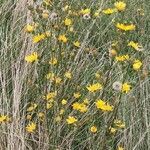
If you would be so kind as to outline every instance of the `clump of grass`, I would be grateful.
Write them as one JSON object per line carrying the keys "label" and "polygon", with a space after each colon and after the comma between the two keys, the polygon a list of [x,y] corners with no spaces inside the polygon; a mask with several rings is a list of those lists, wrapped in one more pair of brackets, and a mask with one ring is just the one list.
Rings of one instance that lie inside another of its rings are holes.
{"label": "clump of grass", "polygon": [[148,8],[145,1],[141,4],[141,0],[135,1],[136,0],[120,2],[88,1],[84,2],[76,1],[68,1],[62,2],[45,0],[29,2],[23,0],[11,1],[1,1],[0,22],[1,26],[0,30],[1,36],[0,45],[1,49],[0,53],[1,57],[0,62],[0,98],[1,102],[0,109],[0,149],[41,149],[45,150],[52,149],[56,150],[69,149],[94,150],[98,149],[102,150],[107,149],[117,150],[128,149],[149,149],[149,103],[149,65],[148,21],[149,17]]}

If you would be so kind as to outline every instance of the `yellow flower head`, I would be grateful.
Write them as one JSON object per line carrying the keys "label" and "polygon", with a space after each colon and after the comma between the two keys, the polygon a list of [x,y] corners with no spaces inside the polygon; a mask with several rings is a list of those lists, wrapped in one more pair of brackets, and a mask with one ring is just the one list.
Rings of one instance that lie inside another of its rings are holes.
{"label": "yellow flower head", "polygon": [[25,31],[30,33],[31,32],[35,31],[34,30],[34,26],[29,24],[28,23],[25,27]]}
{"label": "yellow flower head", "polygon": [[117,130],[116,128],[110,127],[109,130],[110,128],[110,133],[115,134]]}
{"label": "yellow flower head", "polygon": [[64,11],[66,11],[71,8],[70,7],[69,5],[65,5],[62,9]]}
{"label": "yellow flower head", "polygon": [[60,77],[56,77],[55,79],[55,83],[58,84],[60,84],[62,80]]}
{"label": "yellow flower head", "polygon": [[87,8],[88,9],[82,9],[80,12],[80,14],[85,15],[86,14],[90,14],[91,10]]}
{"label": "yellow flower head", "polygon": [[104,111],[113,111],[113,106],[112,106],[100,99],[101,100],[97,100],[96,104],[95,102],[97,108],[100,109]]}
{"label": "yellow flower head", "polygon": [[63,99],[61,102],[62,105],[66,105],[67,104],[67,100]]}
{"label": "yellow flower head", "polygon": [[62,117],[58,115],[55,119],[56,122],[60,122],[62,119]]}
{"label": "yellow flower head", "polygon": [[120,120],[116,120],[118,119],[114,120],[114,123],[116,127],[121,128],[125,128],[125,123]]}
{"label": "yellow flower head", "polygon": [[46,37],[50,37],[51,35],[50,31],[46,31],[45,33]]}
{"label": "yellow flower head", "polygon": [[66,118],[67,124],[73,124],[77,122],[78,121],[75,117],[71,116],[68,116],[67,120]]}
{"label": "yellow flower head", "polygon": [[109,15],[116,12],[116,9],[112,8],[114,9],[111,8],[107,8],[109,9],[104,9],[102,12],[105,14]]}
{"label": "yellow flower head", "polygon": [[84,104],[89,104],[89,99],[85,98],[83,101]]}
{"label": "yellow flower head", "polygon": [[100,79],[101,75],[99,72],[96,72],[95,75],[96,79]]}
{"label": "yellow flower head", "polygon": [[122,92],[128,93],[131,89],[131,85],[127,83],[124,83],[122,86]]}
{"label": "yellow flower head", "polygon": [[46,105],[46,109],[48,109],[52,108],[53,104],[50,102],[49,101]]}
{"label": "yellow flower head", "polygon": [[78,98],[82,95],[78,92],[73,94],[75,98]]}
{"label": "yellow flower head", "polygon": [[50,59],[49,64],[54,65],[56,65],[58,61],[57,62],[57,58],[51,58],[51,61]]}
{"label": "yellow flower head", "polygon": [[86,88],[91,92],[95,92],[102,89],[102,85],[99,83],[95,83],[95,84],[87,86]]}
{"label": "yellow flower head", "polygon": [[61,115],[63,115],[65,111],[64,109],[61,109],[59,113]]}
{"label": "yellow flower head", "polygon": [[37,114],[39,118],[42,118],[46,115],[42,112],[40,112]]}
{"label": "yellow flower head", "polygon": [[125,3],[121,1],[117,1],[119,2],[115,2],[114,7],[115,5],[115,9],[116,7],[118,11],[124,11],[126,7],[126,3]]}
{"label": "yellow flower head", "polygon": [[26,131],[30,133],[33,133],[36,129],[36,124],[32,122],[30,123],[26,126]]}
{"label": "yellow flower head", "polygon": [[68,40],[66,36],[64,35],[59,35],[58,40],[59,41],[65,43],[67,43]]}
{"label": "yellow flower head", "polygon": [[83,113],[87,111],[88,110],[87,106],[83,103],[75,102],[74,104],[73,102],[72,108],[73,106],[73,110],[75,110],[79,111]]}
{"label": "yellow flower head", "polygon": [[90,129],[90,130],[92,133],[96,133],[97,131],[97,127],[96,126],[92,126]]}
{"label": "yellow flower head", "polygon": [[129,55],[119,55],[121,56],[117,56],[115,57],[116,61],[120,61],[121,62],[129,60]]}
{"label": "yellow flower head", "polygon": [[131,24],[123,24],[117,23],[116,26],[118,29],[125,31],[130,31],[135,30],[135,25]]}
{"label": "yellow flower head", "polygon": [[101,13],[97,10],[97,12],[96,10],[93,16],[95,17],[98,17],[100,14]]}
{"label": "yellow flower head", "polygon": [[128,47],[129,46],[133,48],[138,51],[142,51],[143,49],[141,45],[138,45],[140,44],[133,41],[131,41],[128,43]]}
{"label": "yellow flower head", "polygon": [[44,3],[48,6],[52,4],[52,0],[43,0]]}
{"label": "yellow flower head", "polygon": [[68,18],[66,18],[64,22],[65,25],[68,26],[72,25],[72,20]]}
{"label": "yellow flower head", "polygon": [[46,19],[49,17],[49,12],[46,10],[44,10],[42,14],[42,16],[45,20]]}
{"label": "yellow flower head", "polygon": [[125,149],[121,146],[118,146],[118,149],[116,150],[123,150]]}
{"label": "yellow flower head", "polygon": [[38,56],[37,52],[34,52],[29,55],[25,56],[25,60],[29,63],[31,63],[38,60]]}
{"label": "yellow flower head", "polygon": [[72,76],[71,72],[67,72],[63,75],[67,78],[70,79],[72,78]]}
{"label": "yellow flower head", "polygon": [[117,55],[117,51],[114,49],[110,49],[109,52],[109,56],[112,57]]}
{"label": "yellow flower head", "polygon": [[5,115],[0,115],[0,123],[5,122],[7,120],[7,116]]}
{"label": "yellow flower head", "polygon": [[49,100],[55,98],[57,95],[57,91],[53,91],[55,92],[49,92],[46,96],[46,100]]}
{"label": "yellow flower head", "polygon": [[70,27],[69,30],[70,32],[74,32],[74,28],[72,27]]}
{"label": "yellow flower head", "polygon": [[139,60],[135,60],[133,64],[133,69],[137,71],[141,68],[142,64],[143,63]]}
{"label": "yellow flower head", "polygon": [[130,41],[128,44],[128,46],[130,46],[134,48],[136,50],[138,50],[139,45],[138,44],[138,43],[133,42],[135,41]]}
{"label": "yellow flower head", "polygon": [[28,107],[27,111],[30,112],[36,109],[37,108],[37,104],[36,103],[32,103],[30,107]]}
{"label": "yellow flower head", "polygon": [[45,39],[46,35],[43,33],[44,34],[39,34],[34,36],[33,39],[33,43],[37,43]]}
{"label": "yellow flower head", "polygon": [[50,74],[49,72],[46,76],[46,79],[48,79],[53,81],[55,78],[55,74],[50,72]]}
{"label": "yellow flower head", "polygon": [[74,46],[79,48],[80,46],[80,42],[78,41],[77,41],[73,42],[73,44]]}
{"label": "yellow flower head", "polygon": [[27,120],[31,120],[32,119],[32,115],[29,115],[29,113],[26,117]]}

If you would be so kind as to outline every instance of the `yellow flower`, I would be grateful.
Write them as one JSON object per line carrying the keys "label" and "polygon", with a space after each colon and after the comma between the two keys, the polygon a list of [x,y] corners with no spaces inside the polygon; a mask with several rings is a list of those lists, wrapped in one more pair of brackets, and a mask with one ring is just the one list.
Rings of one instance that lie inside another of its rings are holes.
{"label": "yellow flower", "polygon": [[32,119],[32,115],[27,115],[26,118],[27,120],[31,120]]}
{"label": "yellow flower", "polygon": [[96,79],[100,79],[101,76],[99,72],[96,72],[95,75]]}
{"label": "yellow flower", "polygon": [[46,76],[46,79],[49,79],[53,81],[55,76],[55,74],[50,72],[50,74],[49,72]]}
{"label": "yellow flower", "polygon": [[31,32],[35,31],[34,30],[34,26],[29,24],[28,23],[25,27],[25,31],[30,33]]}
{"label": "yellow flower", "polygon": [[73,26],[72,28],[71,26],[69,29],[70,32],[73,32],[74,30]]}
{"label": "yellow flower", "polygon": [[116,26],[118,29],[125,31],[130,31],[135,30],[135,25],[131,24],[123,24],[117,23]]}
{"label": "yellow flower", "polygon": [[72,20],[68,18],[66,18],[64,22],[65,25],[68,26],[72,25]]}
{"label": "yellow flower", "polygon": [[117,56],[115,57],[116,61],[121,61],[122,62],[128,60],[129,60],[129,55],[119,55],[121,56]]}
{"label": "yellow flower", "polygon": [[49,100],[55,98],[57,95],[57,91],[53,91],[55,92],[49,92],[46,96],[46,100]]}
{"label": "yellow flower", "polygon": [[140,44],[133,41],[130,41],[128,44],[128,46],[130,46],[136,50],[138,51],[142,51],[142,47],[143,46],[139,45]]}
{"label": "yellow flower", "polygon": [[25,60],[29,63],[31,63],[38,60],[38,56],[37,52],[34,52],[29,55],[25,56]]}
{"label": "yellow flower", "polygon": [[112,8],[114,9],[111,8],[109,8],[102,11],[105,15],[106,14],[109,15],[116,12],[116,9]]}
{"label": "yellow flower", "polygon": [[110,133],[115,134],[117,130],[116,128],[110,127],[109,130],[110,128]]}
{"label": "yellow flower", "polygon": [[64,109],[61,109],[59,113],[61,115],[63,115],[65,111]]}
{"label": "yellow flower", "polygon": [[62,105],[66,105],[67,104],[67,100],[63,99],[61,102]]}
{"label": "yellow flower", "polygon": [[125,128],[125,123],[120,120],[114,120],[114,123],[116,127],[121,128]]}
{"label": "yellow flower", "polygon": [[61,116],[57,116],[55,119],[56,122],[60,122],[62,119],[62,117]]}
{"label": "yellow flower", "polygon": [[119,11],[124,11],[126,7],[126,3],[125,3],[121,1],[117,1],[119,2],[115,2],[114,5],[117,9]]}
{"label": "yellow flower", "polygon": [[98,10],[96,11],[95,12],[93,16],[95,17],[98,17],[100,14]]}
{"label": "yellow flower", "polygon": [[52,108],[53,104],[50,102],[49,101],[46,105],[46,109],[48,109]]}
{"label": "yellow flower", "polygon": [[63,11],[67,11],[70,7],[71,6],[67,5],[62,8]]}
{"label": "yellow flower", "polygon": [[114,49],[110,49],[109,52],[109,56],[112,57],[117,55],[117,51]]}
{"label": "yellow flower", "polygon": [[121,146],[118,146],[118,149],[116,150],[123,150],[125,149]]}
{"label": "yellow flower", "polygon": [[68,124],[73,124],[77,122],[78,121],[75,117],[71,116],[68,116],[68,118],[66,120]]}
{"label": "yellow flower", "polygon": [[55,83],[58,84],[60,84],[62,80],[60,77],[56,77],[55,79]]}
{"label": "yellow flower", "polygon": [[59,35],[58,40],[61,42],[66,43],[68,40],[66,36],[64,35]]}
{"label": "yellow flower", "polygon": [[46,37],[50,37],[51,35],[50,31],[46,31],[45,33]]}
{"label": "yellow flower", "polygon": [[111,45],[113,47],[117,47],[118,45],[118,41],[113,41]]}
{"label": "yellow flower", "polygon": [[96,92],[97,90],[101,90],[102,89],[102,85],[99,83],[95,83],[95,84],[87,86],[86,88],[91,92]]}
{"label": "yellow flower", "polygon": [[46,10],[44,10],[42,14],[42,16],[45,20],[46,19],[49,17],[49,12]]}
{"label": "yellow flower", "polygon": [[36,129],[36,124],[32,122],[30,123],[26,126],[26,131],[30,133],[33,133]]}
{"label": "yellow flower", "polygon": [[142,64],[143,63],[139,60],[135,60],[133,64],[133,69],[137,71],[141,68]]}
{"label": "yellow flower", "polygon": [[87,8],[88,9],[82,9],[80,12],[80,14],[85,15],[86,14],[90,14],[91,10]]}
{"label": "yellow flower", "polygon": [[89,104],[89,101],[86,97],[83,101],[84,104]]}
{"label": "yellow flower", "polygon": [[92,133],[96,133],[97,131],[97,127],[96,126],[92,126],[90,129],[90,130]]}
{"label": "yellow flower", "polygon": [[76,102],[72,104],[73,109],[75,110],[79,110],[80,106],[80,103]]}
{"label": "yellow flower", "polygon": [[39,118],[43,118],[45,114],[43,112],[39,112],[38,115]]}
{"label": "yellow flower", "polygon": [[51,0],[43,0],[43,1],[47,6],[51,5],[52,1],[51,3]]}
{"label": "yellow flower", "polygon": [[29,112],[35,110],[37,108],[37,104],[33,103],[33,105],[32,103],[30,107],[28,107],[27,111]]}
{"label": "yellow flower", "polygon": [[104,111],[113,111],[113,106],[112,106],[100,99],[101,100],[97,100],[96,104],[95,102],[97,108],[100,109]]}
{"label": "yellow flower", "polygon": [[5,115],[0,115],[0,123],[5,122],[7,120],[7,116]]}
{"label": "yellow flower", "polygon": [[73,110],[77,110],[83,113],[87,111],[87,106],[83,103],[75,102],[74,104],[73,102],[72,108],[73,106]]}
{"label": "yellow flower", "polygon": [[122,86],[122,92],[128,93],[130,90],[131,89],[131,85],[127,83],[124,83]]}
{"label": "yellow flower", "polygon": [[73,94],[75,98],[78,98],[82,95],[78,92]]}
{"label": "yellow flower", "polygon": [[72,76],[71,72],[66,72],[64,76],[69,79],[73,78],[72,77]]}
{"label": "yellow flower", "polygon": [[46,35],[44,34],[37,34],[39,35],[35,35],[33,38],[33,43],[37,43],[45,39]]}
{"label": "yellow flower", "polygon": [[51,58],[51,61],[50,59],[49,64],[54,65],[56,65],[58,61],[57,62],[57,58]]}
{"label": "yellow flower", "polygon": [[80,46],[80,42],[78,41],[77,41],[73,42],[73,44],[74,46],[79,48]]}

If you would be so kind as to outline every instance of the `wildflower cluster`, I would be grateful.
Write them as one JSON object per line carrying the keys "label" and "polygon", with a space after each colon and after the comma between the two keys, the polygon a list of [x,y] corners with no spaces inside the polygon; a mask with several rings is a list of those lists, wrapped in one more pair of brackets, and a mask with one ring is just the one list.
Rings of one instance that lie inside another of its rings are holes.
{"label": "wildflower cluster", "polygon": [[[30,43],[23,55],[23,60],[27,73],[22,78],[24,83],[20,82],[22,86],[16,87],[21,89],[22,87],[27,86],[24,90],[25,92],[20,96],[23,102],[18,106],[23,108],[20,113],[25,115],[24,126],[26,139],[33,139],[31,143],[36,140],[40,143],[53,142],[47,144],[50,149],[71,149],[100,149],[113,149],[124,150],[125,140],[122,136],[122,132],[128,129],[128,121],[123,115],[127,108],[123,106],[134,91],[136,86],[140,83],[142,74],[146,69],[146,65],[144,61],[145,56],[143,42],[138,39],[140,31],[139,26],[137,21],[128,15],[130,4],[126,1],[106,2],[104,6],[101,2],[79,2],[44,0],[35,0],[27,7],[32,19],[24,25],[23,30],[24,34],[28,37],[26,42]],[[8,115],[0,114],[0,124],[4,125],[12,121]],[[43,142],[45,138],[40,138],[41,135],[46,138],[47,142]],[[80,144],[86,142],[86,147]],[[15,85],[7,85],[12,87]],[[111,143],[115,143],[113,147]]]}

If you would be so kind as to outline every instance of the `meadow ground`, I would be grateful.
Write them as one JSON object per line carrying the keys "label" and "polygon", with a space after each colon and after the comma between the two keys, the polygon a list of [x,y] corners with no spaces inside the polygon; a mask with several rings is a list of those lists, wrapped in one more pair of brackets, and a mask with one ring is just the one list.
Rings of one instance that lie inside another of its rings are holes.
{"label": "meadow ground", "polygon": [[150,86],[149,82],[150,68],[150,7],[149,0],[126,0],[122,1],[112,0],[85,0],[87,1],[74,0],[0,0],[0,150],[150,150]]}

